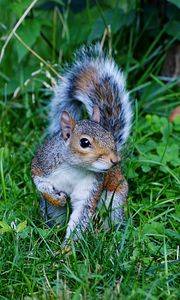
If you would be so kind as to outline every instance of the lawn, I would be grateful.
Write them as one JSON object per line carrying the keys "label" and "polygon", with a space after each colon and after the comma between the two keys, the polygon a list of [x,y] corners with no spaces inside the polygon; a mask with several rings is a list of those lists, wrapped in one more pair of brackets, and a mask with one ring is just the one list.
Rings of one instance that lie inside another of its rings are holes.
{"label": "lawn", "polygon": [[[178,65],[180,33],[180,24],[179,19],[180,9],[179,0],[163,1],[160,6],[154,1],[79,1],[70,5],[68,1],[19,1],[1,0],[0,7],[2,13],[0,17],[0,182],[0,299],[23,299],[27,300],[46,299],[108,299],[148,299],[179,299],[180,268],[179,247],[180,234],[179,169],[180,119],[169,120],[170,113],[180,104],[180,72]],[[62,253],[61,247],[67,226],[49,228],[40,217],[39,204],[39,196],[31,180],[30,167],[32,158],[38,146],[44,139],[48,125],[48,104],[52,96],[55,82],[62,70],[63,64],[72,60],[72,53],[83,43],[92,42],[101,41],[123,71],[127,79],[127,86],[131,96],[134,115],[132,133],[121,154],[123,170],[129,184],[128,202],[125,208],[126,222],[118,232],[113,227],[105,231],[103,227],[104,213],[96,215],[88,232],[84,233],[82,239],[77,243],[71,242],[71,253]]]}

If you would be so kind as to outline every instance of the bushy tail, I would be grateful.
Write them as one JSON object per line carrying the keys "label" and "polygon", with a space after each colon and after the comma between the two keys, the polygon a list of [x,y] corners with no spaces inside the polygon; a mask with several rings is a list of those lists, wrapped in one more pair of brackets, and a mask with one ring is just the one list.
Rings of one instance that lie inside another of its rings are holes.
{"label": "bushy tail", "polygon": [[64,110],[69,111],[75,120],[79,120],[82,105],[84,105],[89,115],[91,116],[93,107],[94,105],[98,105],[100,110],[101,116],[100,124],[106,129],[112,132],[116,142],[118,150],[120,149],[127,139],[130,133],[132,116],[132,111],[128,93],[125,88],[125,80],[123,74],[117,67],[114,61],[108,58],[101,49],[99,45],[91,47],[83,47],[75,53],[74,63],[66,69],[62,79],[59,83],[53,99],[52,99],[50,115],[51,117],[50,133],[52,134],[60,130],[60,113]]}

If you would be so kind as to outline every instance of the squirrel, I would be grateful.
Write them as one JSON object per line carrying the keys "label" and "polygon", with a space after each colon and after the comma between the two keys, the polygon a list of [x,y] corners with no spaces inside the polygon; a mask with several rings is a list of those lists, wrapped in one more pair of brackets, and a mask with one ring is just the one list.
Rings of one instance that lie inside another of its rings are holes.
{"label": "squirrel", "polygon": [[[67,198],[70,197],[70,202],[72,210],[67,227],[65,240],[69,239],[72,233],[75,240],[81,236],[82,231],[86,229],[97,208],[101,207],[104,202],[107,208],[111,205],[111,210],[110,217],[113,224],[118,225],[122,223],[123,219],[123,206],[126,201],[128,190],[128,184],[121,171],[119,165],[120,159],[118,154],[130,133],[132,118],[132,110],[128,92],[125,86],[125,79],[123,74],[118,68],[113,59],[108,57],[99,44],[94,46],[82,47],[74,54],[74,61],[71,65],[67,67],[61,79],[56,88],[55,93],[50,105],[50,120],[49,137],[45,142],[37,151],[32,161],[31,172],[32,170],[32,178],[38,191],[42,194],[41,204],[41,208],[45,213],[45,206],[50,217],[56,219],[66,211],[66,206]],[[91,119],[86,120],[80,120],[81,108],[84,106]]]}

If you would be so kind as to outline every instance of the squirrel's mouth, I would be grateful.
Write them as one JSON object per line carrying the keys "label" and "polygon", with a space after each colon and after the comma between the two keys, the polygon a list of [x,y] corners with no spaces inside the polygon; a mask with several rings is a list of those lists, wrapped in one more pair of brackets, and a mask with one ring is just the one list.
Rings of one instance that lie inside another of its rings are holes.
{"label": "squirrel's mouth", "polygon": [[108,162],[100,161],[96,160],[98,161],[96,161],[92,163],[88,166],[88,169],[95,172],[103,172],[103,173],[108,171],[112,166],[113,165],[106,163]]}
{"label": "squirrel's mouth", "polygon": [[89,167],[88,170],[91,171],[98,173],[105,173],[110,169],[100,169],[92,167]]}

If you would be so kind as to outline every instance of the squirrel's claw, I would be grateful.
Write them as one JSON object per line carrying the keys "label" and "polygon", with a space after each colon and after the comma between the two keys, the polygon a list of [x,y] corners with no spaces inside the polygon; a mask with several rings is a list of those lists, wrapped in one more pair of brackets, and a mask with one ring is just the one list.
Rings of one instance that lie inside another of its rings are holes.
{"label": "squirrel's claw", "polygon": [[56,196],[57,194],[56,198],[59,204],[59,206],[65,206],[67,202],[67,194],[61,191],[57,192]]}

